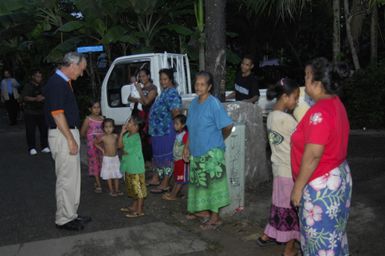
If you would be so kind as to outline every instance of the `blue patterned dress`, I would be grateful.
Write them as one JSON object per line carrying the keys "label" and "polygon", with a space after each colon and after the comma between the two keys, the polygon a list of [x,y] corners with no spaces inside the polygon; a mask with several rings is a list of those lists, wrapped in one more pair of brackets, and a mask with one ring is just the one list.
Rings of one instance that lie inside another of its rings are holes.
{"label": "blue patterned dress", "polygon": [[153,163],[154,166],[158,171],[160,177],[172,175],[173,155],[173,149],[176,133],[173,127],[173,121],[172,110],[181,109],[182,105],[181,97],[175,88],[171,87],[164,90],[156,100],[151,108],[149,118],[149,133],[152,137]]}

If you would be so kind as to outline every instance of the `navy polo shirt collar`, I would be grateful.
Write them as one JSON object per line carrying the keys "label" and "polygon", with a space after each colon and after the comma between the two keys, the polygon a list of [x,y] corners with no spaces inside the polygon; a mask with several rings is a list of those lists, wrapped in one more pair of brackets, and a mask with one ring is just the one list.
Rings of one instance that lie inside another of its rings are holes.
{"label": "navy polo shirt collar", "polygon": [[71,81],[70,80],[60,69],[57,69],[55,73],[65,80],[67,82]]}

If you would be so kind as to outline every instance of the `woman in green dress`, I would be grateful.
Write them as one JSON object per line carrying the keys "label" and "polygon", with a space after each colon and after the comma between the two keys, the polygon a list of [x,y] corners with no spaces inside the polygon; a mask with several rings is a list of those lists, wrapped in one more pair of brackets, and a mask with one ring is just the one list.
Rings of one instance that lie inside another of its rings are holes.
{"label": "woman in green dress", "polygon": [[219,216],[219,210],[230,203],[226,173],[224,155],[225,146],[224,139],[230,135],[233,126],[233,122],[218,99],[210,94],[213,84],[212,74],[201,70],[196,76],[195,87],[195,91],[198,96],[192,101],[188,111],[187,126],[190,134],[188,144],[184,151],[184,160],[190,160],[190,183],[188,189],[188,219],[199,217],[207,219],[200,227],[205,230],[216,229],[222,222]]}

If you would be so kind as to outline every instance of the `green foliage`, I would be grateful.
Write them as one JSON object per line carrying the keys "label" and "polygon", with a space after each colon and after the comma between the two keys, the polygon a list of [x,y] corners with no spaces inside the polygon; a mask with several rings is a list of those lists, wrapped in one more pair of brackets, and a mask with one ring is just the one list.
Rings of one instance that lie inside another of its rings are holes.
{"label": "green foliage", "polygon": [[384,105],[385,93],[385,63],[378,66],[372,66],[364,70],[356,71],[354,75],[348,80],[344,81],[342,98],[347,109],[347,110],[352,128],[360,128],[364,127],[371,128],[385,128],[385,109]]}
{"label": "green foliage", "polygon": [[197,30],[200,32],[198,33],[203,33],[204,31],[205,22],[204,11],[204,7],[203,0],[196,0],[194,4],[194,11],[196,20]]}
{"label": "green foliage", "polygon": [[84,25],[84,23],[80,21],[71,21],[69,22],[64,24],[60,27],[58,29],[59,31],[64,32],[71,32],[79,29],[83,27]]}
{"label": "green foliage", "polygon": [[227,65],[226,72],[226,89],[227,91],[232,90],[234,90],[234,82],[235,80],[238,67],[237,65]]}
{"label": "green foliage", "polygon": [[262,0],[241,0],[241,2],[246,8],[249,12],[249,15],[255,14],[260,16],[266,12],[270,16],[273,12],[278,17],[284,21],[288,16],[292,20],[296,14],[301,12],[305,5],[308,0],[268,0],[270,1]]}

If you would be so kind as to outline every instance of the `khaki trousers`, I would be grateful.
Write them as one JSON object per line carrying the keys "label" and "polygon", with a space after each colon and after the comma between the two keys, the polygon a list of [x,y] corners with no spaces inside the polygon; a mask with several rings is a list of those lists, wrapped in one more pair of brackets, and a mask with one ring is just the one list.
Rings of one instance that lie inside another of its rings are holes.
{"label": "khaki trousers", "polygon": [[[55,162],[56,182],[56,194],[57,208],[55,222],[58,225],[62,225],[77,218],[77,214],[80,198],[81,171],[80,158],[79,152],[77,155],[70,155],[67,141],[59,129],[50,129],[48,133],[48,141],[52,156]],[[79,147],[80,145],[80,137],[78,129],[72,129],[70,130]]]}

